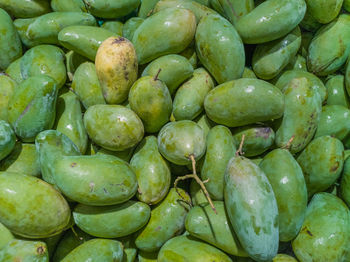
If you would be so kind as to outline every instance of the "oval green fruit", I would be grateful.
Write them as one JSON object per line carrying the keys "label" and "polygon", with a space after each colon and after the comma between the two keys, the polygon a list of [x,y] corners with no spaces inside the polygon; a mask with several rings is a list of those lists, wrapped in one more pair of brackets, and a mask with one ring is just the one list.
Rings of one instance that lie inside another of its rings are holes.
{"label": "oval green fruit", "polygon": [[345,86],[345,79],[343,75],[334,75],[336,76],[331,76],[327,81],[325,85],[326,87],[328,96],[327,101],[327,105],[338,105],[343,106],[348,108],[350,106],[349,99]]}
{"label": "oval green fruit", "polygon": [[123,32],[123,23],[119,21],[106,21],[100,26],[103,28],[115,33],[117,35],[122,36]]}
{"label": "oval green fruit", "polygon": [[44,242],[38,241],[30,241],[20,240],[14,239],[5,246],[0,252],[0,260],[4,262],[17,261],[26,261],[45,262],[49,262],[49,255],[48,251],[47,246]]}
{"label": "oval green fruit", "polygon": [[58,12],[85,12],[87,11],[83,1],[79,0],[52,0],[50,4],[53,11]]}
{"label": "oval green fruit", "polygon": [[14,237],[10,231],[1,223],[0,224],[0,250],[4,248],[10,241],[14,239]]}
{"label": "oval green fruit", "polygon": [[45,0],[0,0],[0,8],[2,8],[6,10],[10,15],[12,15],[17,18],[27,18],[39,16],[46,13],[50,12],[50,5],[49,1]]}
{"label": "oval green fruit", "polygon": [[16,138],[15,134],[10,125],[6,121],[2,120],[0,120],[0,160],[1,160],[8,156],[14,148],[15,146]]}
{"label": "oval green fruit", "polygon": [[14,92],[15,88],[17,88],[17,82],[7,75],[3,74],[0,73],[0,120],[8,121],[8,103]]}
{"label": "oval green fruit", "polygon": [[308,0],[306,1],[307,5],[307,12],[318,22],[323,24],[327,24],[337,17],[341,9],[343,2],[343,0]]}
{"label": "oval green fruit", "polygon": [[[137,17],[133,17],[129,19],[125,22],[125,23],[123,27],[122,36],[131,41],[132,41],[133,36],[138,27],[143,23],[144,19],[145,18]],[[145,2],[144,0],[142,3]]]}
{"label": "oval green fruit", "polygon": [[23,76],[22,78],[20,66],[21,60],[22,57],[21,57],[11,63],[5,71],[5,73],[15,81],[18,83],[22,82],[23,80]]}
{"label": "oval green fruit", "polygon": [[345,159],[342,175],[340,182],[340,194],[339,194],[343,201],[348,205],[350,205],[350,158],[349,158]]}
{"label": "oval green fruit", "polygon": [[85,0],[85,2],[87,6],[88,12],[97,17],[106,18],[110,19],[122,17],[127,15],[137,8],[140,4],[141,0],[120,0],[116,1],[110,0]]}

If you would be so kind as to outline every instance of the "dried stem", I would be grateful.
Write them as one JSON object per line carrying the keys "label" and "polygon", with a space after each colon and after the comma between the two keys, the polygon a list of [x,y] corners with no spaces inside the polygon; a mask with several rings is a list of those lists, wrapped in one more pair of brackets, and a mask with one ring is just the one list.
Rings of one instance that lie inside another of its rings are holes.
{"label": "dried stem", "polygon": [[158,78],[158,77],[162,69],[160,67],[157,73],[154,77],[154,81],[160,80]]}
{"label": "dried stem", "polygon": [[239,156],[244,154],[244,152],[242,150],[245,138],[245,134],[243,134],[242,137],[238,150],[236,152],[236,156]]}
{"label": "dried stem", "polygon": [[293,135],[289,140],[285,146],[281,148],[288,150],[289,150],[293,141],[295,137],[295,135]]}

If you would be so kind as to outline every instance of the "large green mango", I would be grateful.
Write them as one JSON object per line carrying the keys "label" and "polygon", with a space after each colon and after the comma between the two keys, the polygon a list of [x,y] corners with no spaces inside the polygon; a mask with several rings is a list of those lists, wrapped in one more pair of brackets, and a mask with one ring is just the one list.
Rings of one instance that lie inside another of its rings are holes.
{"label": "large green mango", "polygon": [[191,42],[193,40],[196,28],[196,20],[194,14],[190,11],[186,9],[168,8],[157,13],[146,19],[138,28],[135,32],[132,41],[135,47],[139,64],[144,64],[163,55],[182,52]]}
{"label": "large green mango", "polygon": [[153,136],[148,136],[142,141],[136,150],[130,162],[130,165],[135,173],[137,178],[138,183],[138,187],[137,198],[141,201],[148,204],[155,204],[161,201],[166,195],[169,189],[170,185],[171,174],[170,169],[167,163],[160,154],[158,150],[157,138]]}
{"label": "large green mango", "polygon": [[343,0],[306,0],[307,6],[307,13],[311,16],[318,22],[323,24],[327,24],[337,17],[341,9],[343,2]]}
{"label": "large green mango", "polygon": [[[0,8],[0,54],[1,52],[0,61],[0,70],[4,70],[14,61],[18,58],[22,56],[22,47],[20,39],[15,27],[9,14],[4,10]],[[0,6],[1,8],[1,1]]]}
{"label": "large green mango", "polygon": [[49,255],[47,246],[44,242],[38,241],[30,241],[20,240],[14,239],[7,244],[0,252],[0,261],[5,262],[19,261],[28,262],[49,262]]}
{"label": "large green mango", "polygon": [[276,87],[265,81],[256,79],[239,79],[237,80],[230,81],[216,87],[207,94],[204,104],[205,110],[209,118],[217,123],[226,125],[230,127],[236,127],[258,122],[276,119],[280,118],[283,114],[284,108],[284,98],[282,93]]}
{"label": "large green mango", "polygon": [[119,18],[127,15],[137,8],[140,4],[141,0],[120,0],[116,1],[112,0],[86,0],[84,1],[87,7],[89,13],[93,15],[98,17],[111,19],[115,18]]}
{"label": "large green mango", "polygon": [[50,185],[40,179],[30,176],[8,172],[3,172],[0,176],[0,197],[2,200],[0,204],[0,222],[4,224],[12,233],[28,238],[40,238],[52,236],[58,234],[68,226],[70,218],[70,210],[68,204],[61,194]]}
{"label": "large green mango", "polygon": [[255,164],[250,160],[241,156],[235,156],[228,163],[225,175],[224,200],[229,219],[243,248],[253,260],[264,261],[270,261],[277,254],[279,237],[279,225],[278,208],[274,192],[272,187],[263,171]]}
{"label": "large green mango", "polygon": [[[144,19],[139,17],[132,17],[126,21],[123,26],[122,36],[126,38],[131,41],[132,41],[133,36],[137,28],[143,23]],[[143,0],[142,4],[144,2]]]}
{"label": "large green mango", "polygon": [[166,241],[179,234],[183,231],[184,227],[185,220],[189,206],[186,202],[190,201],[189,197],[185,191],[181,189],[178,189],[178,194],[173,187],[169,192],[166,198],[154,208],[151,212],[151,216],[150,220],[146,226],[139,232],[135,240],[135,243],[138,249],[143,250],[141,251],[151,252],[159,250]]}
{"label": "large green mango", "polygon": [[196,52],[201,62],[208,70],[219,84],[232,80],[240,78],[242,76],[245,64],[245,56],[244,47],[241,39],[233,25],[219,15],[210,15],[201,19],[198,25],[195,38],[196,42]]}
{"label": "large green mango", "polygon": [[331,194],[323,192],[324,193],[319,193],[314,196],[308,206],[304,223],[300,232],[296,238],[292,243],[293,250],[299,261],[347,261],[346,256],[348,251],[349,239],[349,210],[345,204],[337,197]]}
{"label": "large green mango", "polygon": [[15,90],[8,104],[8,116],[9,122],[12,126],[16,134],[25,142],[34,142],[36,135],[44,130],[49,129],[53,126],[55,118],[55,111],[57,95],[57,85],[53,79],[45,75],[37,76],[30,77],[21,83]]}
{"label": "large green mango", "polygon": [[46,0],[0,0],[0,8],[2,8],[6,10],[10,15],[12,15],[17,18],[27,18],[39,16],[46,13],[50,12],[50,2]]}
{"label": "large green mango", "polygon": [[86,7],[86,6],[84,3],[84,1],[78,0],[52,0],[50,4],[53,11],[56,12],[87,12]]}
{"label": "large green mango", "polygon": [[8,103],[14,92],[15,88],[17,88],[17,82],[7,75],[3,74],[0,73],[0,120],[8,121]]}
{"label": "large green mango", "polygon": [[14,237],[10,231],[1,223],[0,224],[0,250],[4,248],[7,244],[8,243],[13,239],[14,239]]}
{"label": "large green mango", "polygon": [[298,25],[303,18],[306,11],[306,4],[304,0],[267,0],[259,5],[249,13],[238,20],[235,26],[244,43],[251,44],[256,44],[268,42],[279,38],[285,35]]}
{"label": "large green mango", "polygon": [[343,106],[348,108],[350,106],[349,99],[346,89],[345,84],[345,79],[343,75],[334,75],[336,76],[331,76],[327,81],[325,85],[325,86],[327,90],[328,97],[327,98],[327,105],[338,105]]}
{"label": "large green mango", "polygon": [[308,191],[309,196],[311,196],[315,193],[324,191],[334,183],[339,177],[343,168],[344,156],[344,147],[340,140],[329,136],[322,136],[313,140],[298,157],[297,160],[303,171]]}
{"label": "large green mango", "polygon": [[16,138],[15,134],[10,125],[6,121],[2,120],[0,120],[0,160],[1,160],[8,156],[14,148],[15,146]]}
{"label": "large green mango", "polygon": [[293,79],[288,85],[284,92],[285,98],[285,109],[283,119],[281,124],[276,132],[276,145],[279,147],[286,147],[287,145],[292,153],[297,153],[304,149],[314,136],[320,117],[322,108],[320,96],[312,87],[312,83],[305,77]]}
{"label": "large green mango", "polygon": [[289,241],[295,238],[301,227],[305,216],[308,198],[306,185],[302,170],[297,162],[289,151],[285,149],[275,149],[266,155],[260,163],[259,166],[265,173],[273,189],[277,202],[279,213],[279,235],[280,241]]}

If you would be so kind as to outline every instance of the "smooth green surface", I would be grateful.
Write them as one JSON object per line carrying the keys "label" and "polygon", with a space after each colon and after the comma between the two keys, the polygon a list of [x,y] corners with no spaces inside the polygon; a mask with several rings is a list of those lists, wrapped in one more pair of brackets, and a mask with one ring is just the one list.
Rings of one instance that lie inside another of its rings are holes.
{"label": "smooth green surface", "polygon": [[119,21],[106,21],[100,26],[103,28],[115,33],[117,35],[122,36],[123,32],[123,23]]}
{"label": "smooth green surface", "polygon": [[47,246],[44,242],[38,241],[31,241],[19,240],[15,239],[8,243],[0,252],[0,260],[3,262],[11,262],[15,261],[28,262],[49,262],[49,255],[48,251]]}
{"label": "smooth green surface", "polygon": [[85,2],[87,6],[88,11],[92,14],[97,17],[105,18],[109,18],[109,19],[122,17],[129,14],[130,13],[139,6],[141,1],[139,0],[120,0],[116,1],[112,0],[85,0]]}
{"label": "smooth green surface", "polygon": [[13,239],[14,239],[14,237],[10,231],[1,223],[0,224],[0,250],[4,248],[7,244],[9,242]]}
{"label": "smooth green surface", "polygon": [[50,4],[53,11],[58,12],[85,12],[87,11],[83,1],[79,0],[52,0]]}
{"label": "smooth green surface", "polygon": [[17,18],[27,18],[34,17],[50,12],[50,5],[49,1],[45,0],[1,0],[0,3],[0,8],[2,8],[6,10],[10,15],[12,15]]}
{"label": "smooth green surface", "polygon": [[[126,38],[131,41],[132,41],[133,36],[137,28],[143,23],[144,19],[140,17],[133,17],[129,19],[125,22],[125,23],[123,27],[122,34],[122,36]],[[145,2],[144,0],[142,3]]]}
{"label": "smooth green surface", "polygon": [[17,88],[17,82],[7,75],[3,74],[0,74],[0,120],[8,121],[8,103],[14,92],[15,88]]}
{"label": "smooth green surface", "polygon": [[306,1],[307,5],[307,11],[314,19],[320,23],[325,24],[329,23],[330,22],[337,17],[341,9],[343,2],[343,0],[308,0]]}
{"label": "smooth green surface", "polygon": [[327,98],[327,105],[338,105],[343,106],[349,108],[350,103],[349,102],[349,98],[346,90],[345,83],[345,79],[343,75],[334,75],[336,76],[331,76],[327,81],[325,85],[325,86],[327,90],[328,97]]}
{"label": "smooth green surface", "polygon": [[0,120],[0,160],[1,160],[8,156],[14,148],[15,147],[16,137],[14,132],[11,127],[9,123],[3,120]]}

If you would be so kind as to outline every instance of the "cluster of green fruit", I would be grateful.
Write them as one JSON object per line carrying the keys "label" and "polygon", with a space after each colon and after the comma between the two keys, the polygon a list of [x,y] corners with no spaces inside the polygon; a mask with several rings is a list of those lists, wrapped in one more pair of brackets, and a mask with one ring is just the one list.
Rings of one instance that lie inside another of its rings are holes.
{"label": "cluster of green fruit", "polygon": [[349,107],[350,81],[350,13],[350,0],[58,0],[0,0],[0,78],[0,262],[59,262],[130,262],[134,261],[185,262],[266,262],[350,261],[350,159],[350,111]]}

